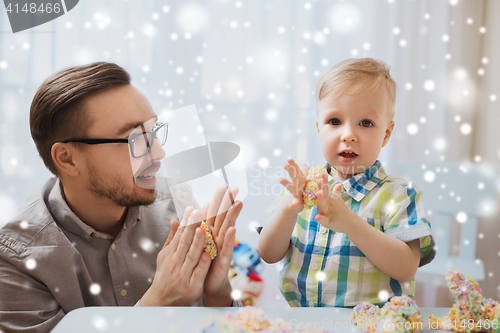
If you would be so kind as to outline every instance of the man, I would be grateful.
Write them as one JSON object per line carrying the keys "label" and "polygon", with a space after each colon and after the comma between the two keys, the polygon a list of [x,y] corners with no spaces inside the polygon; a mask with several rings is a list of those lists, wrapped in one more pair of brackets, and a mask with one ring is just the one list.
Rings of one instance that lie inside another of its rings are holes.
{"label": "man", "polygon": [[[130,82],[130,75],[117,64],[100,62],[69,68],[55,73],[40,86],[32,102],[30,113],[31,133],[41,157],[50,171],[56,175],[31,196],[22,207],[20,214],[0,230],[0,330],[8,332],[48,332],[71,310],[86,306],[172,306],[187,305],[232,306],[231,289],[227,276],[231,260],[235,234],[234,223],[243,206],[238,202],[231,206],[229,191],[217,189],[211,202],[199,212],[188,185],[176,194],[154,177],[165,154],[161,146],[166,140],[166,124],[159,123],[147,99]],[[206,219],[220,253],[213,261],[203,250],[205,238],[199,222]],[[185,210],[180,225],[173,201],[173,195]]]}

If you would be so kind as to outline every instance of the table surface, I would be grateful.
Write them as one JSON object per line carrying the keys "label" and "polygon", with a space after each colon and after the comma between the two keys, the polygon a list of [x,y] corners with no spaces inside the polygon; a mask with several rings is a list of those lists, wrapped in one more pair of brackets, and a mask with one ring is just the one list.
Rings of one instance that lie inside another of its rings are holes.
{"label": "table surface", "polygon": [[[176,328],[181,333],[200,333],[203,326],[203,320],[213,316],[221,317],[228,312],[236,312],[239,308],[166,307],[144,307],[140,308],[128,307],[86,307],[69,312],[54,329],[52,333],[79,333],[106,332],[111,333],[116,332],[124,333],[131,332],[166,333],[169,328]],[[262,307],[270,320],[280,317],[286,321],[294,323],[300,327],[315,327],[320,327],[332,332],[360,332],[355,326],[349,326],[351,309],[345,308],[304,308]],[[449,308],[421,308],[421,314],[424,321],[422,333],[429,332],[446,332],[438,330],[430,330],[428,316],[434,314],[440,317],[448,313]]]}

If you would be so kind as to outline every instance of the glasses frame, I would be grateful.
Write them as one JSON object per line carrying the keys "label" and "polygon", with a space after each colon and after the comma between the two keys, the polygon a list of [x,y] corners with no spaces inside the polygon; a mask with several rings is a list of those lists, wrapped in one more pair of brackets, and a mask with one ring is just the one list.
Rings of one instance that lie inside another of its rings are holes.
{"label": "glasses frame", "polygon": [[[62,141],[61,143],[82,143],[92,145],[98,144],[117,143],[128,143],[130,147],[131,154],[133,158],[139,158],[144,156],[150,152],[153,143],[155,138],[157,140],[157,134],[160,129],[166,126],[165,142],[160,146],[162,146],[167,142],[168,138],[168,123],[160,122],[156,122],[153,127],[151,131],[144,131],[144,127],[142,124],[143,132],[132,134],[127,138],[101,138],[79,139],[70,139]],[[153,142],[147,145],[147,151],[143,154],[139,156],[135,156],[134,151],[133,145],[136,138],[143,135],[150,133],[153,135]]]}

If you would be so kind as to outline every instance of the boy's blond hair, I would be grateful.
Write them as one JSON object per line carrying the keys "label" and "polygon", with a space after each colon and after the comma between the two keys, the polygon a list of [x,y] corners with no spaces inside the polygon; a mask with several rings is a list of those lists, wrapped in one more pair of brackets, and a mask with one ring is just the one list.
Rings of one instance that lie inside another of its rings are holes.
{"label": "boy's blond hair", "polygon": [[389,109],[391,121],[395,112],[396,90],[396,84],[389,72],[391,68],[382,61],[371,58],[363,58],[361,59],[347,59],[331,67],[319,80],[316,86],[316,99],[317,103],[330,93],[334,92],[338,95],[344,92],[357,93],[362,90],[371,91],[376,90],[382,83],[387,89],[390,107]]}

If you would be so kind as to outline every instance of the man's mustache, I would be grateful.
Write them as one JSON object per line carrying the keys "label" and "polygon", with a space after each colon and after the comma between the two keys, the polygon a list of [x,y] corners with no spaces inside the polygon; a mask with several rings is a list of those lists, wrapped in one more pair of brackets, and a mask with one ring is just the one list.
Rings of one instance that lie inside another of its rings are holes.
{"label": "man's mustache", "polygon": [[135,173],[134,177],[141,176],[139,175],[147,174],[151,173],[156,172],[160,169],[161,165],[161,162],[157,161],[154,161],[149,164],[142,167]]}

